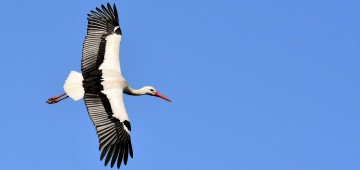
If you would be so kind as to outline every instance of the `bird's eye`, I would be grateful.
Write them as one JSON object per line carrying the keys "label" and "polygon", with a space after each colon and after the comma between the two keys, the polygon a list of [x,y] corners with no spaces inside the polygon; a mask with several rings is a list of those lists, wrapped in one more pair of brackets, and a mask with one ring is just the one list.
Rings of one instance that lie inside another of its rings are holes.
{"label": "bird's eye", "polygon": [[155,90],[151,89],[149,90],[153,92]]}

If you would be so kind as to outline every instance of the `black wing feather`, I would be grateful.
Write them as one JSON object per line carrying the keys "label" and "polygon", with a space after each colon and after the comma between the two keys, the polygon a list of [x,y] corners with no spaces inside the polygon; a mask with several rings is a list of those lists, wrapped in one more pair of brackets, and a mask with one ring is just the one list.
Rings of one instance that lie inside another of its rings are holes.
{"label": "black wing feather", "polygon": [[124,164],[126,165],[127,164],[128,156],[128,147],[123,148],[125,149],[124,160]]}
{"label": "black wing feather", "polygon": [[118,155],[120,150],[119,144],[117,144],[117,147],[115,149],[111,162],[111,168],[112,168],[117,160]]}
{"label": "black wing feather", "polygon": [[130,157],[133,158],[133,153],[131,141],[130,137],[130,135],[128,141],[129,141],[129,145],[128,143]]}
{"label": "black wing feather", "polygon": [[120,168],[124,153],[124,148],[123,144],[120,144],[120,152],[117,163],[117,168],[119,169]]}
{"label": "black wing feather", "polygon": [[111,147],[108,153],[107,152],[107,156],[105,160],[105,167],[107,165],[113,155],[113,154],[115,150],[116,145],[115,147],[115,145],[111,145]]}

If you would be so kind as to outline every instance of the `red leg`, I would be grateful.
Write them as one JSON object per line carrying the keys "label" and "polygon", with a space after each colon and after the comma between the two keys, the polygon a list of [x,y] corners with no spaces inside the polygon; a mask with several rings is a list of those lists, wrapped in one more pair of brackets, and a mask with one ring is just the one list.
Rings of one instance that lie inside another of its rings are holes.
{"label": "red leg", "polygon": [[69,97],[69,96],[66,95],[66,93],[63,93],[63,94],[50,98],[45,102],[49,104],[54,104],[59,102]]}

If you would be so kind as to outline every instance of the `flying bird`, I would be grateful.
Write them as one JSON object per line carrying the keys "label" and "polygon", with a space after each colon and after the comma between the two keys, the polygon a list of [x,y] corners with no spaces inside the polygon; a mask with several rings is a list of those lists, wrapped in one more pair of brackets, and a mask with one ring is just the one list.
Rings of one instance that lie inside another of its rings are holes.
{"label": "flying bird", "polygon": [[112,7],[108,2],[107,6],[101,5],[101,9],[97,8],[88,15],[88,23],[87,34],[83,44],[81,66],[82,73],[71,71],[63,86],[65,93],[48,99],[47,104],[55,104],[69,97],[76,101],[84,98],[85,104],[89,115],[96,129],[99,140],[99,150],[101,151],[100,160],[105,159],[105,167],[109,162],[112,168],[117,162],[117,168],[120,168],[122,161],[126,166],[128,159],[128,155],[133,158],[133,152],[130,135],[131,129],[131,125],[123,100],[123,93],[136,96],[147,95],[159,97],[167,101],[172,102],[168,98],[158,92],[154,87],[146,86],[138,90],[131,88],[122,75],[120,67],[120,45],[122,33],[119,23],[117,10],[115,4]]}

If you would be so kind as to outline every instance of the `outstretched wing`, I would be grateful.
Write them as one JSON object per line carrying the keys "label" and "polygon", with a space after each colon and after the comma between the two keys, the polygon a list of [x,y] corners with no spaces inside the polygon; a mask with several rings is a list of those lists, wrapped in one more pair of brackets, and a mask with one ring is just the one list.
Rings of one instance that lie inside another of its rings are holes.
{"label": "outstretched wing", "polygon": [[113,9],[109,3],[106,8],[103,4],[102,9],[96,8],[96,12],[92,10],[88,17],[88,31],[83,46],[82,67],[83,81],[83,85],[85,92],[84,99],[89,115],[95,126],[99,139],[101,154],[100,158],[102,161],[105,157],[105,167],[111,159],[111,168],[117,161],[117,167],[120,168],[122,160],[127,165],[128,155],[133,156],[131,141],[130,136],[131,126],[125,108],[123,101],[123,94],[124,82],[121,81],[122,77],[120,72],[119,53],[119,48],[121,37],[121,32],[118,21],[117,11],[114,4]]}
{"label": "outstretched wing", "polygon": [[116,70],[120,72],[120,60],[119,53],[120,49],[121,33],[121,29],[119,25],[117,10],[114,3],[113,9],[108,2],[107,8],[103,5],[100,7],[103,9],[96,8],[96,11],[91,11],[91,14],[88,14],[88,23],[87,34],[85,40],[83,44],[82,57],[82,73],[85,79],[90,72],[98,70],[101,67],[101,69],[109,69]]}
{"label": "outstretched wing", "polygon": [[117,167],[120,168],[122,160],[124,160],[124,164],[127,165],[128,155],[133,157],[133,153],[130,135],[131,127],[129,120],[120,120],[117,115],[113,111],[113,103],[117,103],[120,108],[119,110],[124,110],[123,104],[122,99],[122,92],[114,90],[108,93],[113,93],[110,101],[107,95],[102,93],[94,94],[96,93],[87,93],[85,88],[85,94],[84,98],[87,109],[90,116],[96,128],[100,143],[99,150],[101,150],[101,154],[100,159],[103,160],[106,155],[105,163],[105,167],[111,159],[111,166],[112,168],[117,161]]}

